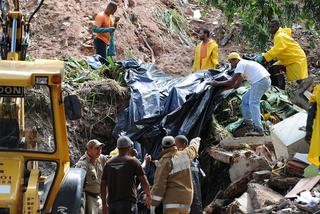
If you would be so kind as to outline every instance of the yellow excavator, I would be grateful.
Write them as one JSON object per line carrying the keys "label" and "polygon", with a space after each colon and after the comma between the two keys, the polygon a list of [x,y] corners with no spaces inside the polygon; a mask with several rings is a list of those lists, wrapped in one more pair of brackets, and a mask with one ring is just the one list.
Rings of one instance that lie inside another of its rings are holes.
{"label": "yellow excavator", "polygon": [[0,214],[5,214],[68,213],[79,213],[84,208],[83,187],[85,176],[85,170],[70,168],[69,149],[67,136],[66,119],[75,120],[81,118],[80,103],[76,96],[65,93],[62,88],[62,83],[64,63],[58,60],[45,60],[25,61],[29,42],[30,22],[43,3],[42,0],[28,19],[20,11],[18,0],[13,0],[13,9],[9,11],[10,2],[1,0],[1,29],[2,33],[0,44],[1,51],[0,70]]}

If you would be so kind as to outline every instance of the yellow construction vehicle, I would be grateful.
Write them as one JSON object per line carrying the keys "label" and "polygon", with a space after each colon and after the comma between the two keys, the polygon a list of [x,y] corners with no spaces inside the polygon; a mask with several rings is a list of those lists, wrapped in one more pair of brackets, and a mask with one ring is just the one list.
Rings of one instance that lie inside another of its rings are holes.
{"label": "yellow construction vehicle", "polygon": [[2,21],[1,56],[0,65],[0,214],[15,214],[22,213],[26,214],[45,213],[80,213],[84,200],[82,196],[85,174],[84,170],[70,168],[69,151],[67,140],[66,117],[72,120],[81,118],[80,103],[75,95],[68,95],[63,98],[62,82],[64,65],[63,61],[53,60],[46,60],[24,61],[28,45],[29,23],[35,12],[41,7],[42,1],[27,22],[19,10],[19,2],[14,0],[14,10],[4,13],[3,6],[3,1],[1,1]]}

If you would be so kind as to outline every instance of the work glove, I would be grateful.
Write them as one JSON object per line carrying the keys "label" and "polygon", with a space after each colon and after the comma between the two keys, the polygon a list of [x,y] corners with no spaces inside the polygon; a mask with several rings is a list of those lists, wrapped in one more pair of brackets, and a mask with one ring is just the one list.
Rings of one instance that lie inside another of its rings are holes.
{"label": "work glove", "polygon": [[257,62],[260,64],[263,64],[265,62],[265,58],[262,56],[257,56],[255,60]]}

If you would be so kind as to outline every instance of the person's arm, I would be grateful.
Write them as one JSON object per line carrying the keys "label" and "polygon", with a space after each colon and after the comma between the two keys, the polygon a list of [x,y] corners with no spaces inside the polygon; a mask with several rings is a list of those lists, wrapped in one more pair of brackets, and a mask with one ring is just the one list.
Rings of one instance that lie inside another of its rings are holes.
{"label": "person's arm", "polygon": [[115,29],[114,27],[104,28],[106,27],[98,27],[94,25],[93,28],[93,32],[96,33],[108,33],[106,32],[111,33],[112,33],[116,30]]}
{"label": "person's arm", "polygon": [[275,58],[279,55],[287,48],[286,39],[286,38],[282,36],[279,36],[275,38],[274,42],[274,46],[268,51],[264,54],[263,55],[264,59],[268,62]]}
{"label": "person's arm", "polygon": [[146,195],[145,203],[148,208],[150,207],[151,200],[150,187],[149,183],[145,175],[141,176],[140,175],[139,179],[142,187]]}
{"label": "person's arm", "polygon": [[108,214],[108,210],[107,197],[107,189],[106,180],[101,180],[101,184],[100,188],[102,201],[103,214]]}
{"label": "person's arm", "polygon": [[240,73],[234,73],[231,79],[229,80],[223,81],[219,81],[213,80],[209,82],[209,84],[215,87],[220,87],[235,88],[239,87],[241,83],[243,80],[243,79]]}
{"label": "person's arm", "polygon": [[193,160],[197,156],[200,145],[201,138],[199,137],[192,139],[189,146],[182,151],[186,153],[187,153],[188,156],[190,160]]}

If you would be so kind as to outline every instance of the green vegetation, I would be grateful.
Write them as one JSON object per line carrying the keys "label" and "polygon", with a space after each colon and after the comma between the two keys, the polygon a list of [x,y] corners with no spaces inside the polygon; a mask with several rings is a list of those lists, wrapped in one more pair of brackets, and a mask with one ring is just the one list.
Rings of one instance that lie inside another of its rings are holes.
{"label": "green vegetation", "polygon": [[176,9],[169,9],[165,10],[159,10],[156,15],[161,21],[164,26],[171,32],[179,35],[180,40],[185,44],[190,47],[192,47],[193,43],[190,39],[190,33],[189,24],[187,18],[180,12]]}
{"label": "green vegetation", "polygon": [[90,81],[91,80],[95,81],[102,80],[106,78],[108,78],[116,80],[120,85],[124,85],[124,72],[125,74],[124,68],[120,65],[116,63],[114,63],[112,59],[108,57],[107,59],[109,64],[108,66],[104,65],[103,65],[97,69],[93,69],[85,60],[77,60],[72,57],[70,57],[63,61],[65,61],[65,80],[63,80],[67,83],[71,83],[80,84],[86,81]]}
{"label": "green vegetation", "polygon": [[268,25],[271,20],[275,18],[279,19],[283,26],[291,26],[295,23],[304,23],[307,29],[311,30],[314,35],[319,36],[320,10],[320,0],[305,0],[301,1],[289,0],[198,0],[198,3],[207,6],[217,7],[223,11],[227,18],[228,23],[230,23],[239,20],[241,23],[243,34],[253,45],[257,49],[261,51],[265,49],[269,40]]}

